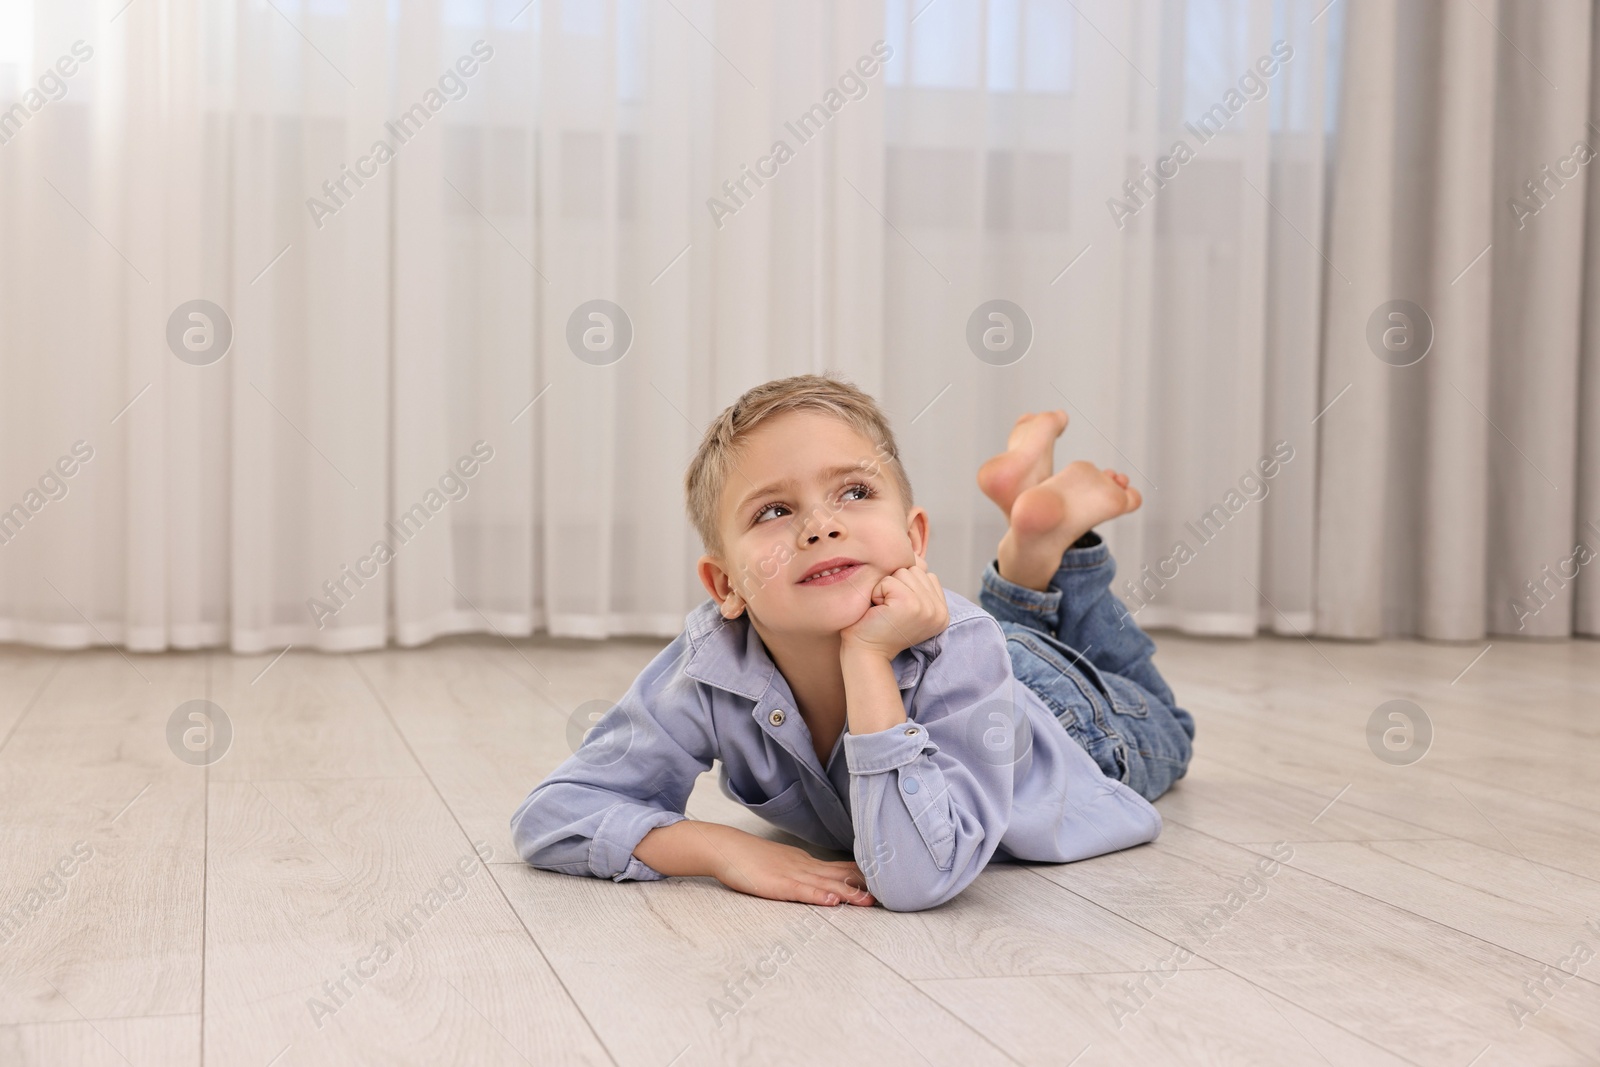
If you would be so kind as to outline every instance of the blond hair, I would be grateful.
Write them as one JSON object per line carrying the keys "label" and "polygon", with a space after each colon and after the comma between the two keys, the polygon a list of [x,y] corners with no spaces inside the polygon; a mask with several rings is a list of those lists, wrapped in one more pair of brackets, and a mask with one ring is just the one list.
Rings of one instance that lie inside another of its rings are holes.
{"label": "blond hair", "polygon": [[806,409],[838,418],[875,444],[879,463],[886,466],[908,512],[913,505],[912,490],[887,419],[873,398],[854,384],[831,375],[804,374],[770,381],[749,389],[712,422],[685,474],[686,510],[709,555],[722,556],[719,506],[722,494],[745,441],[758,426],[779,414]]}

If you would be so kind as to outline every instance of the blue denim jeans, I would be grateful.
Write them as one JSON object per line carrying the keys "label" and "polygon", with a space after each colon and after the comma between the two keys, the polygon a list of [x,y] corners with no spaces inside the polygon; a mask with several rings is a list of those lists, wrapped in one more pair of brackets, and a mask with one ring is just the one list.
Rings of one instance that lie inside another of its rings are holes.
{"label": "blue denim jeans", "polygon": [[1066,551],[1047,591],[1029,589],[1002,578],[993,560],[982,575],[979,604],[1001,623],[1016,678],[1039,696],[1071,735],[1093,758],[1104,773],[1153,801],[1186,773],[1196,727],[1192,715],[1175,704],[1172,692],[1150,660],[1156,647],[1109,588],[1116,567],[1104,542],[1092,531]]}

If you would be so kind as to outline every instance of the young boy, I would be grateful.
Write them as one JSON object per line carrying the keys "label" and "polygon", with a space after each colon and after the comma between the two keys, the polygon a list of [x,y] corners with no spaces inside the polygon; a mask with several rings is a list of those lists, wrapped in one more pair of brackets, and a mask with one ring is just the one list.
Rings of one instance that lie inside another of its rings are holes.
{"label": "young boy", "polygon": [[[1093,527],[1141,506],[1126,476],[1079,461],[1053,473],[1052,446],[1068,422],[1064,410],[1023,415],[1003,452],[982,465],[977,482],[1011,522],[982,578],[981,607],[943,588],[924,563],[930,530],[927,512],[916,506],[887,421],[870,396],[832,376],[800,375],[753,387],[712,424],[686,474],[688,512],[706,548],[697,571],[711,598],[687,615],[685,631],[652,661],[567,760],[534,789],[512,817],[513,841],[527,864],[564,873],[622,880],[711,875],[733,890],[772,899],[918,910],[936,906],[964,890],[994,856],[1066,863],[1154,840],[1163,825],[1152,801],[1187,770],[1195,726],[1149,660],[1156,648],[1108,589],[1115,567]],[[723,793],[803,841],[854,855],[854,862],[817,860],[808,851],[683,815],[693,784],[718,758]]]}

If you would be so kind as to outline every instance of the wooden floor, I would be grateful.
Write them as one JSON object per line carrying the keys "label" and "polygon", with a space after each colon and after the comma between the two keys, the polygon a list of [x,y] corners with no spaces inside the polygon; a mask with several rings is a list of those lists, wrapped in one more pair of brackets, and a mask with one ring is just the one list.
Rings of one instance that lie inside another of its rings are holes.
{"label": "wooden floor", "polygon": [[[286,656],[63,654],[0,648],[0,900],[15,926],[0,928],[0,1064],[296,1067],[309,1064],[955,1064],[1565,1065],[1600,1062],[1600,646],[1590,642],[1473,645],[1205,641],[1158,635],[1158,664],[1199,725],[1192,771],[1159,805],[1167,824],[1157,843],[1072,865],[993,865],[954,902],[922,914],[784,904],[738,895],[705,878],[622,884],[532,871],[511,850],[507,817],[529,789],[569,752],[570,716],[586,701],[618,697],[663,642],[448,640],[418,651],[335,656],[291,650]],[[1431,749],[1412,766],[1385,762],[1368,746],[1368,718],[1391,699],[1413,700],[1432,720]],[[234,733],[225,756],[208,766],[182,763],[168,746],[168,719],[194,698],[218,704]],[[690,815],[761,831],[765,825],[721,796],[708,773],[690,801]],[[1245,880],[1273,850],[1290,858],[1270,877]]]}

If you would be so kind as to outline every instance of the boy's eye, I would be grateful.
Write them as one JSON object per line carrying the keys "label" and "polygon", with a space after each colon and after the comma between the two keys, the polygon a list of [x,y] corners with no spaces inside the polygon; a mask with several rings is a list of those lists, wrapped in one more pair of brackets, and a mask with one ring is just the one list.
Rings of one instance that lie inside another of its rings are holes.
{"label": "boy's eye", "polygon": [[[841,498],[847,500],[861,500],[869,498],[874,495],[874,490],[869,486],[863,483],[853,483],[841,491]],[[752,524],[762,523],[771,511],[778,510],[788,512],[788,507],[780,503],[770,503],[761,508],[752,516]],[[852,498],[851,493],[860,493]]]}

